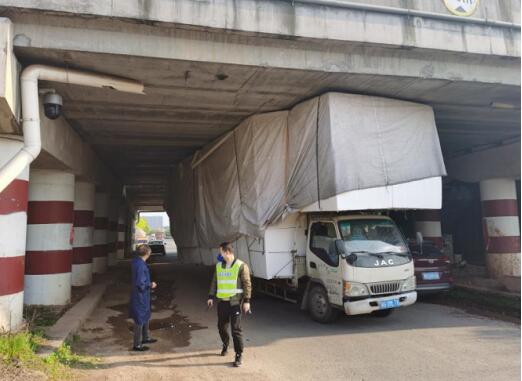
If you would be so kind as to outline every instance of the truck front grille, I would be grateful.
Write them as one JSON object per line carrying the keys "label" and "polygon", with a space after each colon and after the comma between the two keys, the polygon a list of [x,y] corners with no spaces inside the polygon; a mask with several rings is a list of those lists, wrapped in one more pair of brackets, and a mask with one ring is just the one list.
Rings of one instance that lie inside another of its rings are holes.
{"label": "truck front grille", "polygon": [[382,282],[370,284],[370,290],[372,295],[378,295],[395,293],[399,291],[401,285],[400,281],[390,281],[386,282]]}

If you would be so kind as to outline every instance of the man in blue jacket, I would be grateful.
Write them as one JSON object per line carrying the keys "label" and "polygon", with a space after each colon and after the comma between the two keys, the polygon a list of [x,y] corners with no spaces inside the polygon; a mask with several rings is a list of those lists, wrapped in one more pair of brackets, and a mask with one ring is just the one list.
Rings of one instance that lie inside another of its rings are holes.
{"label": "man in blue jacket", "polygon": [[156,288],[156,283],[150,281],[150,274],[146,262],[151,254],[151,249],[147,244],[139,245],[136,251],[136,255],[132,260],[131,264],[132,268],[132,287],[130,303],[130,316],[134,321],[134,334],[133,351],[145,351],[150,349],[142,344],[154,343],[158,340],[149,337],[149,321],[151,317],[151,300],[150,295],[151,289]]}

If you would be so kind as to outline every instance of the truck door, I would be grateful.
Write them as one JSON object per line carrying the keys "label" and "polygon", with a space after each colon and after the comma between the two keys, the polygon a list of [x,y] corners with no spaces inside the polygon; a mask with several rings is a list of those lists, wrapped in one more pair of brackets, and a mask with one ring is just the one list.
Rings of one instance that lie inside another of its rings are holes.
{"label": "truck door", "polygon": [[325,221],[316,221],[311,223],[310,228],[309,243],[307,253],[307,270],[311,278],[320,279],[327,291],[330,303],[338,305],[342,305],[342,275],[339,264],[339,257],[336,252],[335,247],[335,240],[338,239],[337,231],[334,223]]}

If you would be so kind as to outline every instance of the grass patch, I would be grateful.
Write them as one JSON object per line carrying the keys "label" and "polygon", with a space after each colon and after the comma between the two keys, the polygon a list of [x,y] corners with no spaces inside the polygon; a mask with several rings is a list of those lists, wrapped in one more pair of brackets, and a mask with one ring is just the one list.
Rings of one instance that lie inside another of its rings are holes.
{"label": "grass patch", "polygon": [[64,344],[51,354],[45,357],[36,354],[38,347],[45,342],[41,334],[27,331],[22,331],[24,332],[3,334],[0,335],[0,358],[2,362],[7,368],[23,368],[44,373],[51,380],[67,380],[72,378],[73,374],[72,369],[74,368],[87,369],[96,367],[99,360],[93,357],[89,357],[76,354],[72,352],[69,344]]}

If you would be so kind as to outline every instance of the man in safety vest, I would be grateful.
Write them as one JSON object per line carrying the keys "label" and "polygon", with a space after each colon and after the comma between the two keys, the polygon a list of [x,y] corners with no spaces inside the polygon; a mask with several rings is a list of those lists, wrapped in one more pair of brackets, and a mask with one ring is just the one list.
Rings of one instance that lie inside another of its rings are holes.
{"label": "man in safety vest", "polygon": [[233,249],[230,243],[226,242],[220,245],[220,252],[223,258],[223,262],[218,262],[210,287],[209,298],[207,302],[209,309],[213,306],[215,297],[218,301],[218,329],[223,344],[221,356],[225,356],[228,352],[229,340],[227,325],[230,322],[235,353],[235,357],[234,366],[239,367],[242,363],[243,343],[241,325],[241,307],[244,313],[250,312],[251,284],[249,267],[240,260],[235,258]]}

